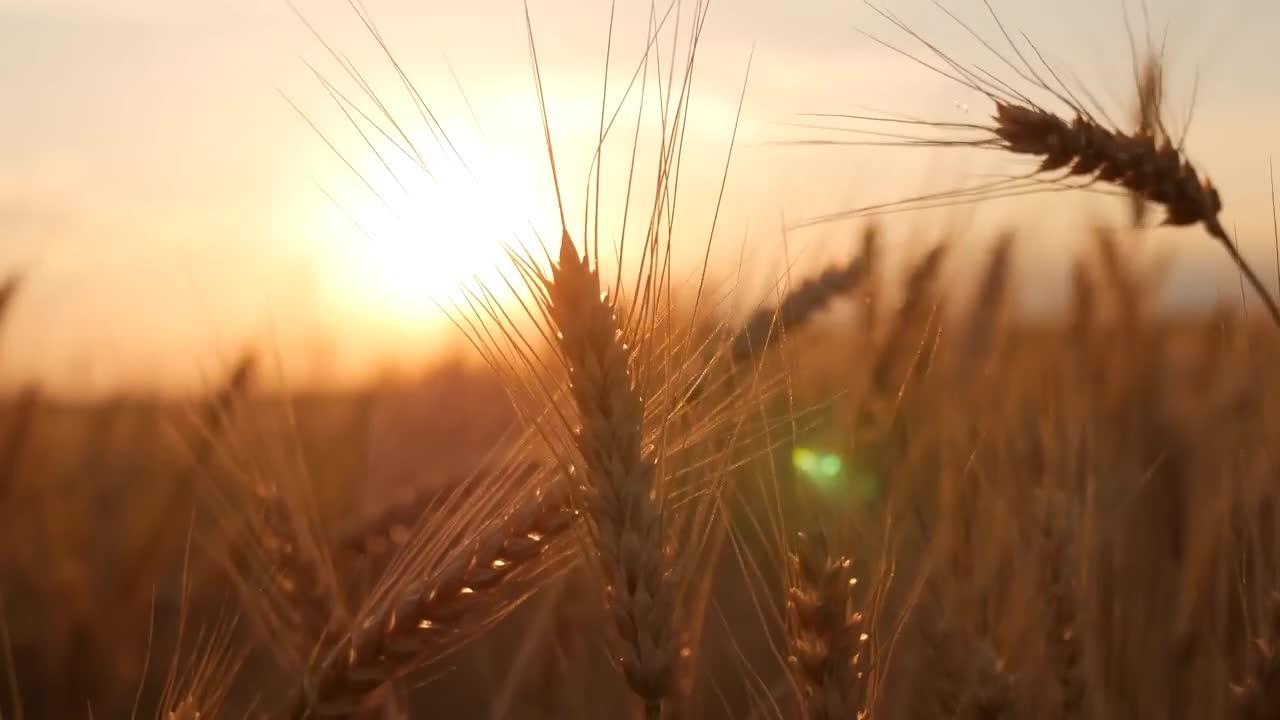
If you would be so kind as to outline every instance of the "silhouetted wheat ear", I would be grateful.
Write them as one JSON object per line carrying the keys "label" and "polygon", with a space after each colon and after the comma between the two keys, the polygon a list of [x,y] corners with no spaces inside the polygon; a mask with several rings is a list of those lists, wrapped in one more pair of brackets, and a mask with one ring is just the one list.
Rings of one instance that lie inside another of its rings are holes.
{"label": "silhouetted wheat ear", "polygon": [[731,343],[731,358],[735,364],[741,364],[760,356],[771,346],[780,341],[785,332],[796,329],[836,299],[857,289],[867,277],[873,258],[866,253],[873,252],[876,246],[874,225],[864,241],[865,252],[842,265],[828,269],[791,290],[777,307],[764,307],[755,311],[734,337]]}
{"label": "silhouetted wheat ear", "polygon": [[1166,209],[1166,225],[1183,226],[1200,224],[1221,243],[1264,303],[1276,324],[1280,326],[1280,307],[1264,284],[1240,254],[1218,219],[1223,206],[1218,192],[1168,139],[1149,134],[1130,135],[1107,128],[1084,116],[1068,121],[1048,111],[996,101],[995,127],[991,130],[1008,152],[1043,157],[1039,172],[1065,170],[1069,175],[1087,177],[1117,186]]}
{"label": "silhouetted wheat ear", "polygon": [[629,688],[643,701],[647,718],[660,718],[664,699],[672,693],[676,667],[682,653],[672,550],[665,541],[663,499],[654,497],[656,462],[644,450],[643,427],[645,400],[629,366],[632,350],[624,342],[612,303],[603,295],[597,268],[592,268],[588,258],[579,255],[566,231],[550,278],[544,278],[550,300],[547,313],[556,328],[559,348],[568,369],[571,395],[580,419],[573,436],[583,464],[579,474],[591,539],[606,587],[606,597],[619,637],[619,662]]}
{"label": "silhouetted wheat ear", "polygon": [[368,696],[384,684],[412,670],[418,660],[447,641],[451,632],[476,619],[482,608],[498,600],[494,593],[516,572],[530,568],[557,537],[563,536],[575,517],[563,486],[554,486],[519,508],[476,540],[470,552],[459,552],[441,569],[413,583],[384,606],[362,617],[357,626],[309,671],[300,696],[291,709],[289,717],[347,718],[360,710]]}
{"label": "silhouetted wheat ear", "polygon": [[1272,593],[1269,599],[1267,624],[1263,629],[1263,634],[1252,641],[1251,664],[1246,679],[1231,686],[1232,716],[1236,720],[1270,720],[1280,716],[1280,594]]}
{"label": "silhouetted wheat ear", "polygon": [[1223,206],[1218,192],[1208,180],[1200,177],[1197,171],[1167,139],[1158,142],[1153,135],[1129,135],[1109,129],[1081,116],[1070,122],[1044,110],[997,102],[994,133],[1003,141],[1005,149],[1011,152],[1044,157],[1039,170],[1045,172],[1066,169],[1071,175],[1086,176],[1122,187],[1167,210],[1166,225],[1189,225],[1202,223],[1215,235],[1222,231],[1217,218]]}
{"label": "silhouetted wheat ear", "polygon": [[787,590],[789,629],[788,663],[800,691],[806,719],[814,720],[841,720],[865,717],[871,663],[870,648],[862,614],[854,609],[852,563],[847,557],[831,557],[826,536],[820,532],[811,535],[799,534],[789,556],[792,584]]}

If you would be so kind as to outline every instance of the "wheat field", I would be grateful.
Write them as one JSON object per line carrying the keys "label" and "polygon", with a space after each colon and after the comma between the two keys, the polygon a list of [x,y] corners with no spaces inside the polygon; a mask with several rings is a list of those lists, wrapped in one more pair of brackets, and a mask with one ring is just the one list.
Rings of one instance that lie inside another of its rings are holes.
{"label": "wheat field", "polygon": [[[1241,255],[1222,213],[1229,204],[1162,123],[1161,65],[1135,56],[1137,123],[1116,128],[1056,78],[1018,71],[1009,83],[934,51],[930,63],[991,102],[989,123],[914,125],[902,144],[967,145],[1032,161],[1017,183],[904,200],[894,211],[946,201],[987,202],[1036,184],[1113,192],[1129,204],[1124,221],[1096,223],[1079,245],[1064,311],[1047,319],[1022,312],[1015,259],[1037,252],[1036,239],[1014,228],[990,232],[981,270],[958,281],[946,269],[971,234],[906,238],[868,206],[814,221],[848,220],[856,251],[822,272],[788,278],[780,296],[737,318],[701,287],[691,296],[669,261],[674,246],[701,243],[670,221],[684,112],[676,101],[663,112],[651,200],[631,200],[644,219],[626,275],[602,269],[600,222],[565,220],[546,252],[512,253],[509,271],[526,299],[512,311],[480,287],[454,317],[475,356],[360,390],[289,392],[271,384],[269,357],[250,351],[204,397],[123,396],[92,402],[53,396],[37,385],[12,390],[0,402],[0,588],[4,718],[630,718],[929,719],[1280,718],[1280,465],[1279,316],[1272,282]],[[1159,224],[1193,229],[1238,270],[1239,286],[1208,312],[1170,311],[1159,303],[1165,277],[1151,258]],[[545,106],[541,107],[555,197],[576,191],[561,180]],[[23,276],[0,290],[0,313],[23,302]],[[887,247],[925,247],[891,268]],[[841,116],[840,121],[877,129],[886,118]],[[1058,109],[1037,106],[1023,85],[1050,95]],[[1053,214],[1062,198],[1047,192],[1035,200]],[[697,10],[690,48],[706,16]],[[690,83],[667,90],[683,101]]]}

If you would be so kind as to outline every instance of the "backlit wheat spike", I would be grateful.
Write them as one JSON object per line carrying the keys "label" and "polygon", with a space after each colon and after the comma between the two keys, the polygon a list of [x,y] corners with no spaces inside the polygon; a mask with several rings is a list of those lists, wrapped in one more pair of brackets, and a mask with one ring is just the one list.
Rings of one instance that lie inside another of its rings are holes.
{"label": "backlit wheat spike", "polygon": [[556,329],[559,348],[568,370],[571,394],[580,422],[573,436],[583,463],[580,475],[592,542],[606,586],[606,596],[619,638],[619,663],[629,688],[643,701],[646,718],[661,718],[663,702],[672,692],[676,667],[682,651],[672,550],[666,543],[663,500],[655,495],[656,463],[643,446],[645,400],[630,367],[632,349],[625,345],[612,303],[604,297],[597,269],[590,266],[588,257],[579,256],[566,230],[562,237],[558,261],[545,281],[550,301],[547,313]]}
{"label": "backlit wheat spike", "polygon": [[[1163,64],[1155,58],[1138,71],[1139,126],[1131,132],[1103,125],[1043,60],[1038,49],[1027,40],[1054,84],[1032,67],[987,2],[990,11],[1018,62],[1005,57],[956,15],[944,9],[970,36],[984,45],[1035,90],[1046,92],[1070,108],[1070,115],[1061,115],[1037,105],[1025,93],[980,67],[968,67],[951,57],[890,13],[872,5],[877,12],[924,45],[942,63],[940,67],[904,51],[898,51],[942,77],[987,97],[995,107],[990,123],[947,122],[854,115],[827,114],[822,117],[887,122],[948,133],[963,133],[961,137],[916,137],[895,135],[903,145],[925,147],[989,148],[1040,158],[1038,169],[1029,176],[1002,180],[958,191],[938,193],[821,216],[802,223],[809,225],[843,218],[911,209],[921,209],[1027,194],[1034,183],[1046,191],[1060,188],[1069,179],[1081,180],[1087,185],[1099,182],[1127,191],[1134,199],[1164,207],[1166,225],[1179,226],[1201,225],[1219,242],[1266,307],[1274,322],[1280,326],[1280,304],[1245,260],[1218,218],[1224,205],[1217,189],[1188,159],[1180,146],[1170,139],[1157,114],[1163,93]],[[883,145],[883,133],[871,142]]]}
{"label": "backlit wheat spike", "polygon": [[[791,290],[777,307],[767,307],[756,310],[731,341],[731,358],[735,364],[742,364],[760,356],[771,346],[780,341],[786,332],[795,330],[837,298],[848,294],[857,289],[866,277],[873,258],[863,254],[841,265],[828,269]],[[864,248],[875,248],[874,227],[864,244]]]}
{"label": "backlit wheat spike", "polygon": [[469,552],[457,552],[440,570],[418,580],[378,610],[360,619],[357,626],[339,644],[319,661],[307,675],[303,688],[288,717],[347,718],[356,713],[375,690],[412,669],[418,660],[447,641],[452,632],[478,620],[485,607],[498,600],[505,581],[519,571],[531,569],[551,544],[571,527],[573,517],[563,487],[543,492],[479,537]]}
{"label": "backlit wheat spike", "polygon": [[787,591],[789,630],[788,662],[800,691],[806,717],[810,720],[842,720],[865,717],[872,658],[862,614],[854,609],[853,591],[856,581],[851,572],[852,563],[848,558],[831,556],[825,534],[820,532],[812,535],[800,534],[789,556],[791,584]]}

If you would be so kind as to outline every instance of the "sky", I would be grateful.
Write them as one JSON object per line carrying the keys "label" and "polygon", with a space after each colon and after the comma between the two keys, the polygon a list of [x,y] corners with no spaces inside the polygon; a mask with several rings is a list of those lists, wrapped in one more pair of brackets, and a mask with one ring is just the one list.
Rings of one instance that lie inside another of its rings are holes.
{"label": "sky", "polygon": [[[350,378],[448,352],[460,346],[439,306],[465,297],[455,288],[473,278],[499,289],[504,241],[557,236],[558,220],[537,105],[523,6],[518,0],[364,0],[368,14],[452,145],[438,143],[393,66],[345,0],[267,0],[0,0],[0,273],[21,272],[24,288],[0,337],[0,384],[38,382],[72,393],[147,387],[182,388],[209,382],[246,347],[270,348],[293,378]],[[987,155],[915,148],[804,146],[786,142],[817,137],[801,114],[882,111],[974,123],[986,118],[990,103],[869,38],[921,50],[868,4],[846,0],[715,0],[700,40],[682,156],[677,247],[692,262],[712,242],[713,264],[740,310],[765,298],[788,267],[798,274],[852,251],[857,223],[786,230],[807,217],[972,183],[992,162]],[[1280,65],[1273,59],[1280,9],[1272,0],[1152,2],[1144,20],[1140,0],[1030,1],[994,3],[1005,24],[1027,34],[1055,67],[1066,69],[1120,119],[1127,118],[1132,73],[1123,17],[1166,37],[1170,120],[1179,134],[1191,109],[1187,151],[1221,189],[1229,222],[1249,258],[1271,274],[1273,255],[1268,159],[1280,148]],[[618,105],[647,45],[650,3],[618,0],[610,45],[610,5],[602,0],[528,0],[570,230],[581,229],[586,183],[599,128],[608,45],[608,108]],[[998,225],[1020,230],[1024,298],[1031,307],[1051,308],[1058,302],[1087,194],[1071,193],[983,205],[975,210],[896,215],[886,221],[892,250],[906,259],[947,228],[966,227],[956,273],[979,262]],[[602,156],[603,235],[617,237],[633,137],[651,158],[659,129],[654,74],[640,116],[637,91],[627,95]],[[1176,255],[1169,298],[1183,306],[1205,306],[1233,285],[1223,254],[1195,231],[1159,231],[1142,248]],[[967,62],[1009,72],[927,0],[886,1],[883,6]],[[360,88],[374,89],[428,171],[366,124],[363,137],[343,112],[389,124]],[[998,32],[978,0],[950,0],[944,6],[996,41]],[[693,5],[686,3],[658,42],[665,70],[689,26]],[[349,74],[299,15],[359,74]]]}

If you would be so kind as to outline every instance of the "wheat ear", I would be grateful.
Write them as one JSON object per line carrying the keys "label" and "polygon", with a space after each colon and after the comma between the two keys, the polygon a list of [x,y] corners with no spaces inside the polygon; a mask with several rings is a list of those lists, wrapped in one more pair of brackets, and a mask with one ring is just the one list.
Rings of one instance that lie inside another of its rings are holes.
{"label": "wheat ear", "polygon": [[1108,128],[1080,113],[1072,122],[1044,110],[997,100],[992,131],[1005,151],[1041,157],[1040,172],[1065,171],[1067,176],[1086,177],[1122,188],[1145,201],[1162,206],[1166,212],[1165,224],[1179,226],[1200,224],[1221,244],[1267,308],[1274,322],[1280,326],[1280,306],[1238,250],[1218,219],[1223,206],[1218,191],[1186,158],[1178,147],[1164,137],[1158,140],[1154,133],[1129,134]]}
{"label": "wheat ear", "polygon": [[570,392],[580,420],[573,439],[583,462],[581,488],[585,493],[591,540],[605,581],[606,597],[619,637],[620,665],[628,686],[644,703],[646,718],[661,718],[663,701],[671,694],[677,662],[681,653],[672,552],[664,541],[664,507],[655,494],[656,461],[644,452],[644,398],[629,365],[633,349],[625,345],[613,304],[603,295],[597,267],[591,267],[589,258],[578,255],[566,230],[562,237],[559,259],[546,283],[548,295],[547,315],[556,328],[558,344],[569,375]]}
{"label": "wheat ear", "polygon": [[849,558],[831,556],[825,534],[820,532],[812,535],[800,534],[788,558],[792,577],[787,593],[789,624],[789,649],[788,662],[800,690],[806,718],[810,720],[840,720],[866,717],[871,659],[867,635],[863,630],[863,615],[854,609],[853,590],[856,580],[852,574]]}
{"label": "wheat ear", "polygon": [[[857,289],[867,277],[873,259],[866,250],[861,254],[841,265],[828,269],[791,290],[777,307],[764,307],[755,311],[731,340],[731,359],[736,364],[742,364],[760,356],[772,345],[778,342],[785,333],[799,327],[837,298]],[[875,248],[875,226],[870,226],[863,248]]]}
{"label": "wheat ear", "polygon": [[308,674],[299,697],[292,706],[289,717],[348,717],[359,710],[368,696],[384,684],[409,671],[420,658],[447,641],[450,631],[476,619],[478,611],[514,573],[531,568],[554,540],[570,527],[574,513],[568,507],[566,494],[559,486],[537,495],[532,501],[521,506],[506,520],[480,535],[467,553],[459,552],[439,570],[421,579],[360,620],[359,625],[320,660]]}

